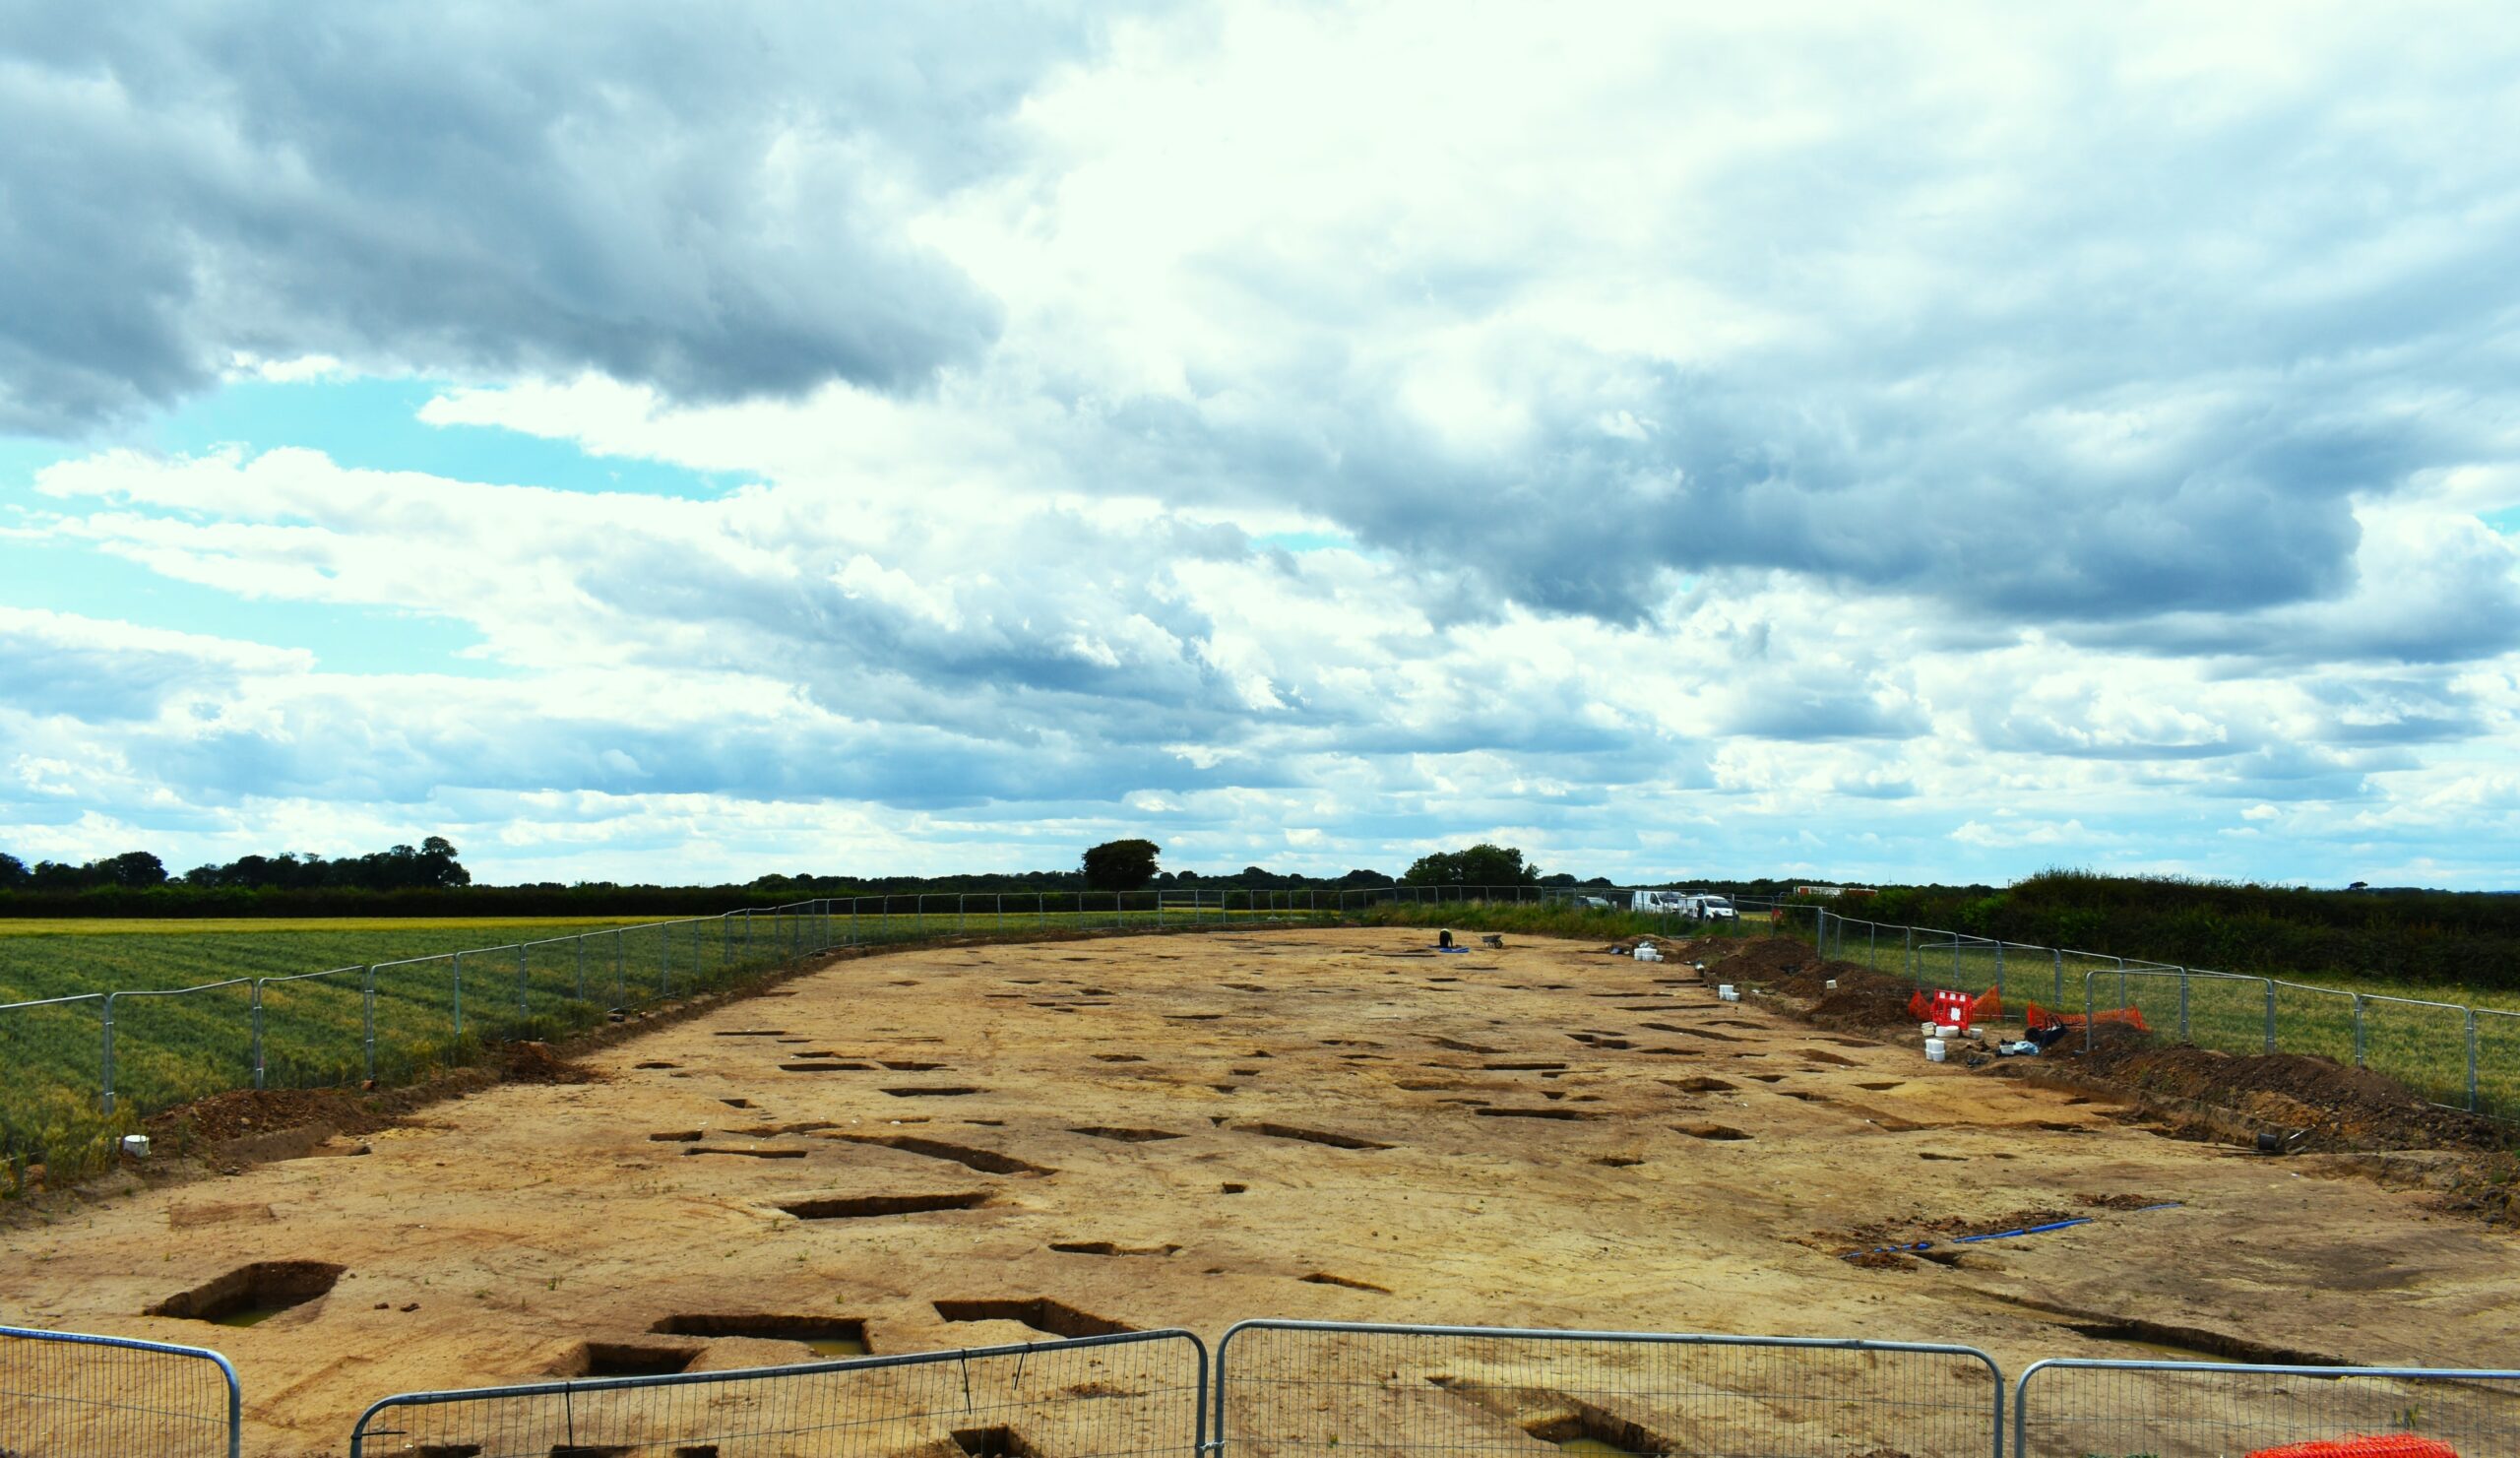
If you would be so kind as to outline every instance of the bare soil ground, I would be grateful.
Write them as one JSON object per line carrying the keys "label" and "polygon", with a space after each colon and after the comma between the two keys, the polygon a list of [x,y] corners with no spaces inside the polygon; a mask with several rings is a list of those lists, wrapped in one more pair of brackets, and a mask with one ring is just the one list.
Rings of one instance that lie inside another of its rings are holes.
{"label": "bare soil ground", "polygon": [[[1180,1325],[1209,1334],[1249,1315],[1958,1341],[1984,1348],[2013,1371],[2041,1357],[2164,1354],[2473,1365],[2520,1364],[2520,1330],[2507,1317],[2512,1236],[2441,1209],[2437,1193],[2372,1181],[2368,1154],[2266,1157],[2141,1127],[2131,1096],[1932,1065],[1908,1042],[1814,1026],[1767,997],[1727,1004],[1689,969],[1543,941],[1435,957],[1420,930],[1304,930],[940,948],[850,961],[468,1097],[266,1147],[257,1166],[56,1210],[0,1236],[0,1320],[217,1346],[243,1374],[254,1454],[341,1453],[355,1414],[378,1395],[581,1373],[609,1349],[678,1345],[697,1370],[809,1360],[798,1342],[710,1333],[712,1319],[762,1313],[855,1318],[878,1354]],[[328,1291],[244,1329],[195,1319],[255,1265],[272,1303],[331,1279]],[[1955,1246],[1951,1236],[2087,1217],[2069,1230]],[[1787,981],[1782,952],[1758,951],[1724,976]],[[253,1140],[254,1113],[212,1109],[203,1128]]]}

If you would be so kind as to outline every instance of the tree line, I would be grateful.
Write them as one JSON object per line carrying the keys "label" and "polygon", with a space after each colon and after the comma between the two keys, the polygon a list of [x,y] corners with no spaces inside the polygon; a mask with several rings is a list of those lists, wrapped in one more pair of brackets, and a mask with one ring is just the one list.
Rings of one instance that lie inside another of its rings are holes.
{"label": "tree line", "polygon": [[2485,988],[2520,988],[2520,895],[2415,889],[2313,889],[2157,876],[2114,876],[2053,868],[2001,889],[1984,886],[1892,886],[1858,902],[1828,904],[1840,914],[2048,946],[2147,959],[2217,971],[2317,981],[2370,977]]}

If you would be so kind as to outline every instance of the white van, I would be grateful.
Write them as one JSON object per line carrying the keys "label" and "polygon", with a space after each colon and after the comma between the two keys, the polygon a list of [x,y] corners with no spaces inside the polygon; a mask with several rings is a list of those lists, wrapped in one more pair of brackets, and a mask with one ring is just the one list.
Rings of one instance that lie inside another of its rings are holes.
{"label": "white van", "polygon": [[1709,920],[1737,919],[1737,911],[1725,896],[1709,893],[1700,893],[1690,898],[1694,906],[1694,913],[1699,919]]}
{"label": "white van", "polygon": [[1639,890],[1632,893],[1630,911],[1658,915],[1686,915],[1690,909],[1690,898],[1683,893],[1675,891]]}

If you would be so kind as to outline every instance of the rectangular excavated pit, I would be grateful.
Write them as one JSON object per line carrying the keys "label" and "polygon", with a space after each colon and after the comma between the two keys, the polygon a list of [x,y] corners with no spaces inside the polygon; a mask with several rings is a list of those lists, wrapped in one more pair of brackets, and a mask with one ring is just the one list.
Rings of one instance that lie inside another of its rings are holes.
{"label": "rectangular excavated pit", "polygon": [[1075,1308],[1046,1298],[963,1300],[938,1300],[932,1304],[940,1317],[949,1322],[1013,1321],[1049,1335],[1072,1338],[1124,1334],[1137,1328]]}
{"label": "rectangular excavated pit", "polygon": [[652,1376],[683,1372],[701,1355],[702,1347],[684,1344],[647,1344],[630,1342],[589,1341],[582,1344],[562,1364],[556,1374],[566,1376]]}
{"label": "rectangular excavated pit", "polygon": [[928,1194],[807,1197],[779,1203],[777,1208],[804,1220],[871,1218],[977,1208],[987,1203],[991,1195],[986,1190]]}
{"label": "rectangular excavated pit", "polygon": [[655,1323],[650,1330],[659,1334],[697,1337],[737,1337],[795,1342],[811,1348],[820,1358],[840,1358],[871,1355],[862,1318],[789,1314],[708,1314],[671,1315]]}
{"label": "rectangular excavated pit", "polygon": [[1036,1452],[1015,1429],[1002,1424],[984,1426],[952,1429],[952,1436],[955,1443],[968,1458],[1037,1458]]}
{"label": "rectangular excavated pit", "polygon": [[255,1325],[281,1312],[326,1297],[347,1268],[337,1264],[304,1260],[254,1262],[146,1308],[145,1314],[242,1327]]}
{"label": "rectangular excavated pit", "polygon": [[865,1134],[844,1134],[839,1137],[850,1142],[881,1146],[923,1157],[950,1161],[984,1173],[1043,1176],[1057,1172],[1007,1155],[915,1136]]}

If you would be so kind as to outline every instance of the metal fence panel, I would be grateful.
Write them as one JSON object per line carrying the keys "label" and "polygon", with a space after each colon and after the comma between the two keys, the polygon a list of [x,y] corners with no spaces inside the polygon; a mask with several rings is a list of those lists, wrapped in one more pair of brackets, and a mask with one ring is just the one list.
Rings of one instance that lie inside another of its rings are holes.
{"label": "metal fence panel", "polygon": [[[2292,1444],[2397,1434],[2433,1439],[2442,1445],[2428,1452],[2467,1458],[2520,1453],[2520,1371],[2243,1365],[2069,1360],[2036,1363],[2021,1374],[2016,1402],[2015,1458],[2089,1458],[2093,1455],[2150,1455],[2154,1458],[2233,1458]],[[2403,1446],[2391,1452],[2426,1453],[2424,1449]]]}
{"label": "metal fence panel", "polygon": [[2460,1109],[2468,1108],[2467,1053],[2468,1010],[2463,1006],[2385,996],[2364,996],[2361,1063],[2397,1080],[2427,1101]]}
{"label": "metal fence panel", "polygon": [[235,1371],[223,1356],[200,1349],[102,1336],[0,1327],[0,1451],[39,1458],[237,1458],[241,1445],[241,1400]]}
{"label": "metal fence panel", "polygon": [[258,993],[257,1086],[271,1088],[319,1088],[350,1086],[366,1076],[364,1034],[365,967],[353,967],[296,976],[262,979]]}
{"label": "metal fence panel", "polygon": [[2002,1452],[2004,1381],[1991,1358],[1964,1347],[1843,1340],[1543,1331],[1266,1321],[1237,1324],[1219,1343],[1215,1426],[1225,1458],[1276,1458],[1296,1453],[1531,1457],[1556,1450],[1597,1455],[1687,1454],[1692,1458],[1841,1458],[1886,1452],[1914,1458],[1981,1458]]}
{"label": "metal fence panel", "polygon": [[1204,1444],[1208,1355],[1197,1337],[1182,1331],[1160,1331],[1018,1346],[718,1372],[587,1379],[470,1391],[406,1394],[381,1400],[361,1415],[350,1440],[349,1458],[404,1458],[460,1453],[472,1458],[548,1458],[559,1453],[612,1458],[1199,1458]]}
{"label": "metal fence panel", "polygon": [[2480,1082],[2478,1111],[2505,1121],[2520,1119],[2520,1014],[2480,1008],[2477,1013],[2478,1029],[2477,1067]]}

